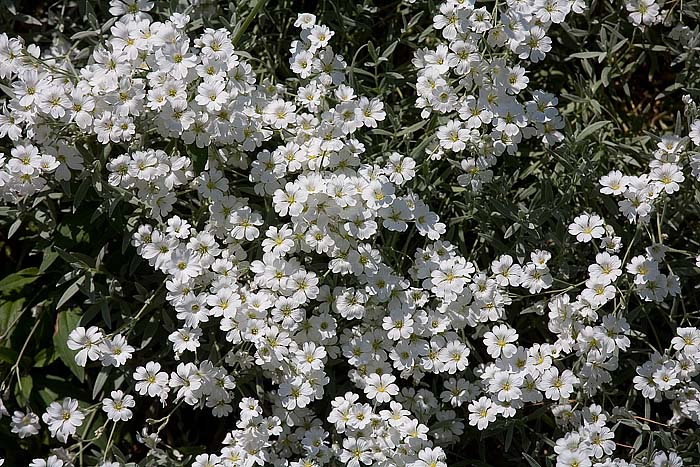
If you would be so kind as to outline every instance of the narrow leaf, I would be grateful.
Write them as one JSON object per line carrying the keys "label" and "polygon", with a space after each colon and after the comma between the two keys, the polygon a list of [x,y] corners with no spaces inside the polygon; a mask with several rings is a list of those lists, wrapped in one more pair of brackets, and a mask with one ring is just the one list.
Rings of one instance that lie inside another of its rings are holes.
{"label": "narrow leaf", "polygon": [[57,318],[53,340],[54,347],[60,358],[63,362],[80,381],[84,382],[84,368],[78,366],[75,360],[75,352],[69,349],[67,345],[68,336],[78,325],[80,320],[80,316],[73,308],[59,313]]}
{"label": "narrow leaf", "polygon": [[587,127],[579,133],[576,137],[575,141],[578,142],[583,140],[590,135],[601,129],[607,125],[612,122],[606,120],[602,120],[604,121],[599,121],[592,124]]}

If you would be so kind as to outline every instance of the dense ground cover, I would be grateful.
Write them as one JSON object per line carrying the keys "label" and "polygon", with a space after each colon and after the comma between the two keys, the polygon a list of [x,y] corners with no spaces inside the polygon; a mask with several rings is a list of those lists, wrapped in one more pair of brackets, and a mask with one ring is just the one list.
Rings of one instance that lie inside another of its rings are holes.
{"label": "dense ground cover", "polygon": [[700,46],[700,1],[469,0],[431,1],[254,0],[245,2],[132,0],[31,2],[4,0],[0,4],[0,440],[3,465],[41,467],[94,466],[414,466],[691,466],[700,464],[700,335],[699,324],[700,233]]}

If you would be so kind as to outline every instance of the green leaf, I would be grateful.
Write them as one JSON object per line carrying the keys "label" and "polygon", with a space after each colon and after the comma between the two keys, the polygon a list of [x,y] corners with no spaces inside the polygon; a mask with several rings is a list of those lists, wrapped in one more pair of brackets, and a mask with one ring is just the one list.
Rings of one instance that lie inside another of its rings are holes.
{"label": "green leaf", "polygon": [[536,461],[536,460],[526,453],[524,452],[522,452],[523,457],[528,463],[531,467],[541,467],[541,464]]}
{"label": "green leaf", "polygon": [[69,252],[57,247],[53,247],[56,251],[64,260],[70,264],[75,268],[82,269],[94,269],[96,264],[95,259],[87,255],[81,253],[75,252]]}
{"label": "green leaf", "polygon": [[5,347],[0,347],[0,360],[9,364],[13,365],[16,363],[18,356],[18,352],[12,349]]}
{"label": "green leaf", "polygon": [[349,71],[356,74],[366,76],[371,78],[375,78],[373,74],[363,69],[355,67],[349,67]]}
{"label": "green leaf", "polygon": [[383,136],[387,136],[392,137],[394,136],[394,134],[388,131],[382,129],[376,128],[371,130],[372,134]]}
{"label": "green leaf", "polygon": [[70,38],[72,42],[73,41],[78,40],[90,37],[99,37],[101,32],[97,31],[82,31],[72,35]]}
{"label": "green leaf", "polygon": [[15,387],[15,394],[17,401],[20,406],[25,406],[29,401],[30,396],[33,388],[33,379],[29,374],[24,376],[20,377],[19,383]]}
{"label": "green leaf", "polygon": [[42,26],[42,22],[32,16],[25,14],[19,14],[15,16],[15,19],[20,22],[25,24],[38,26]]}
{"label": "green leaf", "polygon": [[12,237],[17,231],[21,225],[23,223],[22,222],[21,218],[17,218],[13,223],[8,230],[7,237],[8,239]]}
{"label": "green leaf", "polygon": [[81,204],[85,197],[91,185],[91,181],[90,178],[83,179],[76,192],[74,198],[73,206],[77,210]]}
{"label": "green leaf", "polygon": [[395,49],[398,44],[398,41],[393,41],[390,45],[386,47],[386,49],[382,52],[381,57],[387,58],[393,53]]}
{"label": "green leaf", "polygon": [[[21,312],[24,306],[25,298],[20,298],[19,300],[13,301],[8,301],[0,302],[0,334],[5,335],[8,331],[10,326]],[[9,341],[11,334],[4,337]]]}
{"label": "green leaf", "polygon": [[397,137],[402,137],[413,133],[417,131],[426,125],[429,121],[430,120],[423,120],[410,126],[404,129],[397,133]]}
{"label": "green leaf", "polygon": [[370,40],[367,44],[368,51],[371,57],[375,62],[376,64],[378,57],[378,55],[376,50],[372,42]]}
{"label": "green leaf", "polygon": [[57,319],[53,338],[54,348],[62,361],[82,383],[84,380],[84,368],[77,365],[74,357],[76,353],[67,347],[67,342],[69,334],[78,326],[80,319],[80,314],[72,308],[59,313]]}
{"label": "green leaf", "polygon": [[95,399],[98,395],[104,386],[108,379],[111,368],[109,367],[104,367],[100,372],[97,377],[93,386],[92,398]]}
{"label": "green leaf", "polygon": [[56,305],[56,309],[59,309],[79,291],[81,284],[85,281],[85,276],[81,276],[68,287],[64,292],[59,300]]}
{"label": "green leaf", "polygon": [[7,9],[7,11],[13,15],[17,14],[16,6],[14,4],[13,0],[0,0],[0,5],[5,8]]}
{"label": "green leaf", "polygon": [[39,268],[39,272],[43,272],[47,270],[59,256],[57,252],[53,251],[50,248],[45,250],[43,255],[42,262]]}
{"label": "green leaf", "polygon": [[510,423],[508,426],[505,439],[504,451],[507,452],[512,444],[514,428],[514,424]]}
{"label": "green leaf", "polygon": [[405,79],[404,76],[399,73],[390,71],[383,73],[387,76],[389,76],[395,79],[399,79],[400,80]]}
{"label": "green leaf", "polygon": [[37,368],[41,368],[49,365],[55,361],[59,357],[55,353],[53,348],[42,348],[34,357],[34,364],[33,366]]}
{"label": "green leaf", "polygon": [[2,84],[0,84],[0,90],[2,90],[8,97],[12,98],[16,97],[15,96],[13,88],[7,86]]}
{"label": "green leaf", "polygon": [[601,129],[607,125],[612,122],[606,120],[602,120],[604,121],[599,121],[592,124],[587,127],[583,130],[576,136],[575,141],[578,142],[583,140],[590,135]]}
{"label": "green leaf", "polygon": [[16,291],[20,290],[26,285],[35,281],[41,277],[36,274],[40,271],[38,269],[33,267],[34,268],[27,268],[7,276],[0,281],[0,296],[7,296]]}
{"label": "green leaf", "polygon": [[586,51],[584,52],[580,52],[574,53],[569,56],[571,58],[575,58],[586,59],[595,58],[601,61],[601,57],[605,57],[606,56],[606,52],[598,51]]}
{"label": "green leaf", "polygon": [[198,148],[195,143],[187,146],[188,155],[189,154],[193,164],[195,175],[199,175],[204,169],[208,160],[208,148]]}

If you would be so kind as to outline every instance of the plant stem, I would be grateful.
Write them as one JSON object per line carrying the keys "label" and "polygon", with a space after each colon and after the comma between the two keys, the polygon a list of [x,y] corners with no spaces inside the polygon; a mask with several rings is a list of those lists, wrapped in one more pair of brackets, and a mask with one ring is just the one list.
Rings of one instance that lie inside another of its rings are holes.
{"label": "plant stem", "polygon": [[19,353],[17,359],[0,386],[1,389],[4,390],[7,379],[10,378],[13,373],[16,373],[17,377],[17,382],[21,391],[22,387],[21,380],[19,369],[19,365],[26,349],[41,321],[43,314],[44,313],[40,313],[36,318],[36,320]]}
{"label": "plant stem", "polygon": [[102,459],[103,465],[106,461],[107,454],[111,448],[112,442],[112,440],[116,426],[116,422],[114,422],[111,430],[110,433],[105,450],[103,454],[103,461]]}
{"label": "plant stem", "polygon": [[241,26],[237,30],[232,40],[232,44],[235,46],[241,38],[244,32],[246,31],[250,24],[257,15],[258,13],[267,2],[269,0],[258,0],[256,4],[246,18]]}

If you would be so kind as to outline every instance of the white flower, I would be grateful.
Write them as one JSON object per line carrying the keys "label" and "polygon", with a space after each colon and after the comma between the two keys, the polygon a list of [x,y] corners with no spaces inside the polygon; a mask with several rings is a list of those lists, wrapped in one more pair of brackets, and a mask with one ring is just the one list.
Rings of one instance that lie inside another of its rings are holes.
{"label": "white flower", "polygon": [[218,112],[226,103],[229,96],[225,90],[225,85],[224,81],[216,77],[212,79],[207,79],[201,83],[197,89],[198,93],[195,99],[196,103],[204,107],[211,112]]}
{"label": "white flower", "polygon": [[156,362],[148,362],[145,367],[141,366],[137,368],[133,375],[133,379],[136,381],[135,388],[140,395],[147,395],[151,397],[159,396],[163,400],[163,394],[167,395],[169,389],[168,384],[169,381],[168,374],[160,371],[161,365]]}
{"label": "white flower", "polygon": [[247,421],[259,417],[262,413],[262,407],[260,407],[259,401],[253,398],[248,397],[244,397],[239,404],[239,408],[241,409],[241,419]]}
{"label": "white flower", "polygon": [[498,401],[505,402],[509,402],[515,399],[520,399],[522,392],[520,388],[523,384],[523,380],[522,376],[503,371],[499,371],[489,383],[489,392],[497,395]]}
{"label": "white flower", "polygon": [[315,51],[318,49],[326,47],[331,39],[335,33],[326,26],[316,24],[309,29],[309,33],[307,37],[311,44],[310,51]]}
{"label": "white flower", "polygon": [[459,341],[449,341],[446,346],[441,349],[438,354],[438,358],[443,364],[442,370],[450,374],[455,374],[456,372],[465,370],[468,365],[468,358],[470,351],[468,347]]}
{"label": "white flower", "polygon": [[664,163],[659,166],[652,168],[650,176],[651,179],[656,181],[659,187],[659,189],[664,191],[668,194],[672,194],[680,190],[680,185],[685,179],[685,178],[679,166],[673,163]]}
{"label": "white flower", "polygon": [[506,325],[497,325],[492,328],[492,330],[484,334],[484,345],[486,345],[488,354],[493,358],[497,358],[501,356],[508,358],[512,356],[518,348],[512,343],[517,341],[518,335],[516,331]]}
{"label": "white flower", "polygon": [[391,311],[390,315],[383,318],[382,328],[387,331],[387,338],[394,340],[406,339],[412,334],[413,330],[414,321],[411,315],[404,314],[399,310]]}
{"label": "white flower", "polygon": [[33,459],[29,466],[30,467],[62,467],[65,465],[63,460],[59,459],[56,455],[50,455],[46,460],[42,459]]}
{"label": "white flower", "polygon": [[520,44],[516,52],[521,59],[530,59],[534,64],[544,59],[546,53],[550,51],[552,42],[550,38],[546,36],[545,30],[538,26],[533,26],[527,33]]}
{"label": "white flower", "polygon": [[700,146],[700,119],[696,119],[690,126],[689,136],[692,141],[695,145]]}
{"label": "white flower", "polygon": [[290,182],[285,185],[284,190],[280,189],[276,190],[273,199],[275,210],[280,216],[285,216],[288,214],[293,217],[299,216],[304,208],[304,204],[308,198],[308,192],[302,188]]}
{"label": "white flower", "polygon": [[366,127],[373,128],[377,128],[377,122],[384,120],[386,115],[383,104],[379,99],[374,99],[370,100],[364,96],[360,98],[355,111],[357,117]]}
{"label": "white flower", "polygon": [[594,238],[600,238],[605,234],[604,223],[602,218],[596,215],[583,214],[576,217],[573,223],[569,225],[568,231],[572,235],[576,236],[577,241],[585,243],[589,242]]}
{"label": "white flower", "polygon": [[313,370],[321,370],[324,364],[324,360],[327,354],[323,346],[318,346],[311,342],[305,342],[296,356],[297,363],[299,368],[303,373],[307,373]]}
{"label": "white flower", "polygon": [[659,14],[659,5],[655,4],[655,0],[631,0],[625,5],[629,15],[629,20],[636,26],[653,24]]}
{"label": "white flower", "polygon": [[19,438],[24,438],[38,434],[40,429],[39,418],[36,414],[29,412],[25,413],[21,411],[15,411],[13,414],[11,424],[11,432],[17,434]]}
{"label": "white flower", "polygon": [[182,399],[188,404],[193,405],[199,400],[195,393],[202,385],[202,378],[196,366],[191,363],[180,363],[177,367],[176,372],[172,372],[170,376],[169,386],[174,389],[178,389],[175,401],[178,401]]}
{"label": "white flower", "polygon": [[488,425],[490,423],[496,420],[497,410],[490,399],[486,397],[481,397],[476,401],[469,404],[468,409],[470,413],[469,416],[469,424],[472,426],[476,426],[480,430],[484,430]]}
{"label": "white flower", "polygon": [[132,418],[133,413],[130,409],[135,406],[135,402],[133,396],[124,394],[121,390],[111,391],[110,398],[102,399],[102,408],[109,419],[115,422],[120,421],[126,421]]}
{"label": "white flower", "polygon": [[596,254],[596,264],[589,266],[588,270],[592,281],[607,285],[616,281],[618,277],[622,274],[621,261],[618,256],[612,255],[606,252]]}
{"label": "white flower", "polygon": [[446,455],[444,451],[441,447],[431,448],[427,447],[420,450],[418,454],[418,460],[408,465],[411,467],[447,467],[446,461]]}
{"label": "white flower", "polygon": [[221,467],[222,465],[220,462],[220,457],[216,455],[201,454],[196,456],[195,460],[196,461],[192,463],[192,467]]}
{"label": "white flower", "polygon": [[303,29],[309,29],[315,25],[316,21],[316,16],[310,13],[299,13],[295,22],[294,21],[294,26]]}
{"label": "white flower", "polygon": [[553,400],[568,399],[568,398],[574,390],[573,385],[578,384],[579,380],[570,370],[565,370],[560,376],[558,368],[553,366],[543,372],[538,383],[538,389],[545,392],[546,397]]}
{"label": "white flower", "polygon": [[52,437],[56,437],[60,441],[66,443],[68,436],[75,434],[77,427],[82,425],[85,416],[79,409],[77,400],[70,398],[66,398],[61,402],[52,402],[47,408],[46,412],[42,415],[42,419],[48,426]]}
{"label": "white flower", "polygon": [[118,367],[125,364],[127,360],[131,358],[135,349],[127,343],[126,338],[119,333],[110,339],[107,339],[103,341],[100,347],[100,358],[104,366],[113,366]]}
{"label": "white flower", "polygon": [[273,128],[278,129],[286,128],[296,121],[295,107],[293,103],[283,101],[282,99],[278,99],[268,104],[265,108],[263,114],[266,123],[270,124]]}
{"label": "white flower", "polygon": [[564,452],[558,456],[556,467],[591,467],[592,463],[591,464],[590,458],[585,451],[583,452]]}
{"label": "white flower", "polygon": [[175,331],[168,336],[168,340],[173,343],[173,351],[177,354],[187,351],[194,352],[200,345],[199,339],[203,334],[201,329],[197,328],[192,328],[184,327]]}
{"label": "white flower", "polygon": [[340,457],[340,461],[350,467],[360,467],[361,464],[368,465],[372,465],[373,456],[370,443],[367,439],[360,437],[361,438],[348,437],[343,440],[343,448]]}
{"label": "white flower", "polygon": [[398,386],[394,382],[396,381],[396,377],[391,374],[384,374],[380,375],[373,373],[367,377],[364,391],[367,397],[375,400],[379,403],[389,402],[394,395],[398,394],[399,390]]}
{"label": "white flower", "polygon": [[461,123],[452,119],[444,125],[438,128],[437,134],[442,148],[455,152],[459,152],[465,149],[470,135],[469,130],[462,128]]}
{"label": "white flower", "polygon": [[657,451],[653,456],[651,462],[652,467],[683,467],[684,464],[682,458],[676,453],[672,451],[668,453],[661,451]]}
{"label": "white flower", "polygon": [[600,183],[601,187],[600,192],[604,194],[620,195],[627,189],[628,181],[628,177],[624,175],[619,170],[615,170],[600,178]]}
{"label": "white flower", "polygon": [[69,335],[67,345],[70,350],[78,350],[78,353],[74,357],[77,364],[82,367],[86,365],[88,358],[92,361],[98,360],[101,356],[100,345],[103,338],[102,332],[96,327],[92,326],[86,330],[84,327],[79,327],[73,330]]}
{"label": "white flower", "polygon": [[280,384],[278,393],[282,400],[282,403],[287,410],[293,410],[298,407],[302,408],[307,406],[311,401],[311,397],[313,394],[313,389],[309,383],[309,382],[299,377],[295,377],[290,381],[286,381]]}
{"label": "white flower", "polygon": [[500,286],[508,286],[506,285],[516,286],[520,284],[521,278],[522,268],[513,262],[513,258],[508,255],[502,255],[491,263],[491,269],[495,277],[495,279]]}

